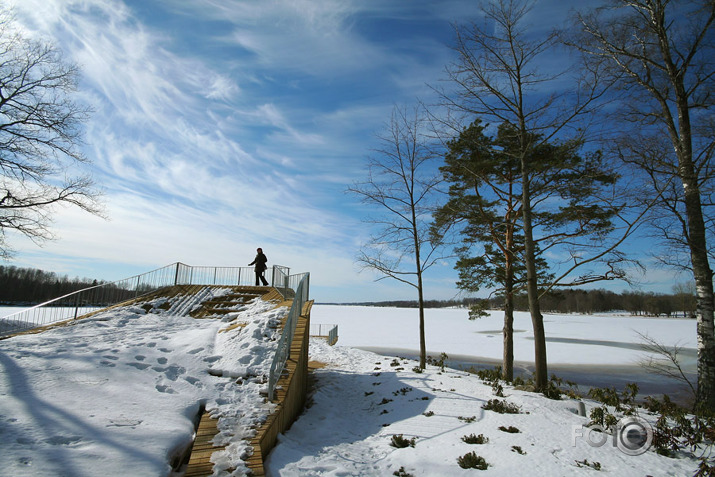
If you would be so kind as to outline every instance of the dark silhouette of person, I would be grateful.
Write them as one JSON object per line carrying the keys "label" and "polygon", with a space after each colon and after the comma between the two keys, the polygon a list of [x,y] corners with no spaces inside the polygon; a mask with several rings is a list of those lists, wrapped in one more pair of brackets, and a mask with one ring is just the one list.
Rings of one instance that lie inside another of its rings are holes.
{"label": "dark silhouette of person", "polygon": [[267,268],[266,264],[268,259],[265,254],[263,254],[262,248],[257,248],[257,254],[255,258],[252,262],[247,265],[255,265],[254,269],[255,273],[255,285],[259,287],[259,281],[263,283],[263,286],[268,286],[268,283],[264,276],[264,273]]}

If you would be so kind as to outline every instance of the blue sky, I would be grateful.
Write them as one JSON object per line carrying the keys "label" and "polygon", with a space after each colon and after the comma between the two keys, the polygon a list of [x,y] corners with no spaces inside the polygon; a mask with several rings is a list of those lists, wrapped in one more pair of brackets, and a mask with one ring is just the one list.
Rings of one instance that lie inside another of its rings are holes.
{"label": "blue sky", "polygon": [[[395,1],[373,0],[338,1],[128,0],[23,0],[14,2],[17,19],[29,33],[52,40],[83,71],[79,98],[95,110],[87,125],[84,152],[93,161],[90,170],[103,191],[108,221],[71,208],[57,210],[54,229],[59,238],[40,247],[18,236],[9,236],[16,253],[11,264],[38,268],[76,276],[116,280],[180,261],[189,265],[246,266],[260,245],[272,264],[288,265],[294,272],[311,271],[311,294],[319,303],[417,298],[412,288],[359,271],[353,260],[370,233],[363,220],[370,211],[345,189],[365,176],[365,161],[394,105],[414,105],[417,99],[430,103],[433,86],[444,78],[444,68],[451,58],[452,22],[476,18],[477,1]],[[427,298],[450,299],[457,294],[452,263],[445,262],[432,269],[425,286]],[[563,1],[538,1],[532,14],[535,26],[555,27],[567,11]],[[669,292],[670,277],[660,272],[648,276],[655,286],[661,281]]]}

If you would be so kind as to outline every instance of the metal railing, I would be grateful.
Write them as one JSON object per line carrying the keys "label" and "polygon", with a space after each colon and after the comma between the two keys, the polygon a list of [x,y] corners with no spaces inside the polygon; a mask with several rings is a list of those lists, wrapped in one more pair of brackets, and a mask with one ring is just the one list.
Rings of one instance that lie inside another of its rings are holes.
{"label": "metal railing", "polygon": [[268,399],[273,401],[275,394],[275,387],[278,380],[281,376],[285,367],[286,362],[290,357],[290,350],[296,327],[298,320],[302,313],[303,308],[309,297],[309,273],[305,273],[285,277],[285,291],[289,290],[293,292],[293,301],[273,360],[270,367],[268,387]]}
{"label": "metal railing", "polygon": [[[105,283],[73,292],[4,317],[0,317],[0,336],[6,335],[71,319],[75,319],[98,309],[116,304],[151,293],[160,288],[176,285],[206,285],[251,286],[255,285],[255,274],[252,267],[209,267],[201,266],[195,267],[178,262],[161,268],[125,279],[109,283]],[[289,268],[275,265],[272,275],[274,281],[278,276],[281,280],[280,284],[289,295],[290,277],[283,279],[282,274]]]}
{"label": "metal railing", "polygon": [[332,346],[337,343],[338,339],[338,324],[310,324],[310,337],[324,338],[327,340],[328,344]]}

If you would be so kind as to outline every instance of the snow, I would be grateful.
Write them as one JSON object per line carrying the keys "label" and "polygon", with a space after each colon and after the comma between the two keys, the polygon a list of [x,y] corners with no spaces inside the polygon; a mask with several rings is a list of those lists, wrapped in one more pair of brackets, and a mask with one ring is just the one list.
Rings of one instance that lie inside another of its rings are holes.
{"label": "snow", "polygon": [[[258,299],[240,307],[223,319],[194,319],[186,315],[200,300],[211,298],[205,294],[188,299],[180,299],[166,311],[161,307],[167,299],[150,302],[150,312],[140,305],[104,312],[68,326],[0,341],[0,427],[2,476],[81,476],[112,475],[121,469],[127,476],[165,476],[171,472],[170,461],[180,455],[192,441],[195,419],[202,404],[211,415],[219,418],[219,434],[214,443],[228,447],[214,455],[217,471],[238,465],[239,471],[246,472],[240,460],[249,450],[246,439],[255,433],[253,427],[262,423],[275,405],[265,402],[266,379],[277,344],[277,322],[288,310]],[[224,332],[230,321],[245,325]]]}
{"label": "snow", "polygon": [[[249,452],[247,441],[274,406],[265,401],[266,378],[276,344],[276,323],[287,310],[258,299],[236,308],[225,318],[195,319],[186,316],[200,300],[183,298],[167,305],[164,301],[107,311],[68,326],[0,341],[0,476],[94,476],[105,475],[158,476],[173,475],[170,463],[192,442],[195,420],[201,404],[219,420],[220,434],[215,442],[229,447],[214,454],[215,475],[242,475],[247,471],[240,458]],[[280,439],[265,464],[268,476],[392,475],[403,467],[403,475],[464,475],[476,472],[459,468],[457,458],[473,450],[490,464],[484,475],[505,476],[527,471],[530,475],[594,475],[584,461],[600,463],[604,475],[693,475],[697,462],[686,455],[674,459],[660,456],[651,450],[640,455],[628,455],[612,445],[592,446],[582,435],[588,418],[577,415],[577,402],[570,399],[557,401],[506,386],[503,399],[520,407],[520,414],[500,414],[482,409],[483,404],[496,397],[490,385],[463,371],[430,366],[422,373],[413,372],[416,361],[379,355],[358,347],[375,347],[384,352],[416,352],[418,312],[409,309],[314,305],[311,322],[339,324],[339,346],[330,347],[322,339],[311,339],[310,357],[327,365],[315,371],[315,385],[309,407]],[[667,344],[695,348],[695,322],[688,320],[569,315],[545,317],[550,363],[597,365],[605,371],[613,364],[632,364],[642,357],[637,330]],[[441,353],[494,361],[501,357],[501,314],[470,322],[464,309],[427,310],[427,348],[434,357]],[[515,359],[533,361],[531,325],[526,314],[516,314]],[[416,439],[414,447],[398,448],[389,445],[394,434]],[[466,444],[462,436],[483,434],[490,440],[483,445]],[[513,434],[498,430],[499,426],[515,426],[521,432]],[[585,399],[587,413],[596,403]],[[244,325],[221,332],[237,321]]]}
{"label": "snow", "polygon": [[[564,315],[544,314],[544,320],[549,364],[628,365],[636,365],[647,355],[640,349],[641,335],[646,335],[659,342],[679,346],[694,353],[697,345],[695,320],[624,316],[612,314],[604,315]],[[396,349],[408,354],[417,354],[419,341],[418,314],[416,309],[357,306],[319,305],[314,307],[311,316],[311,323],[330,323],[339,325],[339,345],[384,350]],[[488,360],[501,360],[503,345],[502,336],[503,312],[490,311],[488,317],[469,321],[466,309],[425,309],[425,329],[427,353],[437,358],[443,351],[450,356],[463,356]],[[514,319],[514,360],[524,362],[534,362],[533,333],[530,314],[516,311]]]}
{"label": "snow", "polygon": [[[267,476],[334,476],[363,475],[378,476],[399,475],[400,470],[415,476],[445,476],[474,475],[475,470],[460,468],[458,458],[473,451],[490,465],[483,475],[494,476],[535,475],[540,476],[593,475],[594,469],[583,465],[584,461],[600,464],[601,474],[614,476],[657,475],[685,476],[694,474],[696,462],[688,458],[671,459],[649,451],[637,456],[624,454],[610,441],[599,447],[590,445],[582,428],[589,420],[576,414],[577,404],[574,400],[549,400],[540,395],[510,388],[504,389],[505,398],[497,398],[490,387],[469,373],[429,366],[423,374],[412,371],[417,362],[399,359],[395,368],[393,359],[349,347],[331,347],[317,340],[311,343],[312,358],[328,363],[327,367],[315,371],[317,383],[311,406],[279,440],[279,445],[270,453],[266,463]],[[501,414],[481,408],[491,399],[503,399],[520,407],[520,414]],[[389,444],[396,434],[415,441],[414,447],[396,448]],[[464,443],[461,438],[473,434],[488,437],[488,443],[480,445]],[[500,430],[500,426],[517,428],[520,432],[512,434]],[[589,437],[592,442],[599,443],[600,437]],[[595,404],[587,401],[587,413]]]}

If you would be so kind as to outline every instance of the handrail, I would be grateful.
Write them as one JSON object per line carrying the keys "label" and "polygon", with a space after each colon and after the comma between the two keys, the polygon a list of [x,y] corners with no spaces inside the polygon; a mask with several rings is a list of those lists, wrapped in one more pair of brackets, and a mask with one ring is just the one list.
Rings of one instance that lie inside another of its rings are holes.
{"label": "handrail", "polygon": [[[249,286],[254,284],[255,275],[252,267],[196,267],[177,262],[176,263],[125,279],[93,286],[76,291],[0,318],[0,337],[10,334],[70,319],[74,319],[100,308],[113,305],[145,295],[163,287],[175,285],[208,285]],[[287,268],[276,264],[271,278],[275,279],[277,269],[282,273]],[[283,281],[279,285],[285,285]]]}
{"label": "handrail", "polygon": [[[287,277],[286,282],[286,290],[294,290],[295,295],[280,339],[270,369],[268,387],[268,399],[272,401],[275,397],[275,387],[277,382],[284,370],[286,361],[290,358],[290,350],[296,327],[299,318],[302,314],[303,307],[308,300],[309,294],[309,273],[304,273]],[[297,282],[297,286],[294,289],[291,284]]]}
{"label": "handrail", "polygon": [[[142,274],[114,282],[97,285],[64,295],[10,315],[0,318],[0,337],[22,331],[70,319],[75,319],[100,308],[116,304],[148,294],[160,288],[176,285],[207,285],[250,286],[256,278],[251,267],[193,267],[176,261],[176,263]],[[270,400],[274,398],[275,386],[284,369],[286,361],[290,358],[290,349],[298,320],[309,297],[309,273],[290,275],[287,267],[277,265],[273,267],[272,280],[273,285],[285,298],[293,301],[269,371],[268,395]]]}

